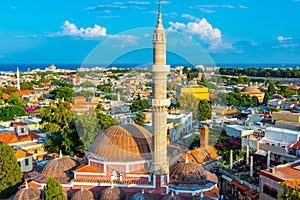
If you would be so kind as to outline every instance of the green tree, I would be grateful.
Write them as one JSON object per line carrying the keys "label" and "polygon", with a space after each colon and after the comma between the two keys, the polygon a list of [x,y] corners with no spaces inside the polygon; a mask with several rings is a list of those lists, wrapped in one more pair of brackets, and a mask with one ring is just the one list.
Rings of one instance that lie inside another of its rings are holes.
{"label": "green tree", "polygon": [[26,101],[23,100],[20,96],[16,94],[12,94],[8,99],[7,102],[8,104],[21,107],[26,108]]}
{"label": "green tree", "polygon": [[140,112],[138,113],[136,113],[136,119],[134,120],[136,124],[141,125],[139,126],[144,126],[145,118],[144,114]]}
{"label": "green tree", "polygon": [[96,86],[93,82],[89,81],[87,81],[82,83],[81,82],[80,86],[85,88],[92,87],[96,87]]}
{"label": "green tree", "polygon": [[270,96],[268,92],[265,92],[265,95],[263,100],[263,104],[267,104],[270,99]]}
{"label": "green tree", "polygon": [[92,97],[96,96],[95,95],[95,93],[91,91],[87,90],[82,90],[74,94],[75,98],[77,96],[83,96],[87,98]]}
{"label": "green tree", "polygon": [[17,91],[19,90],[15,87],[9,86],[3,89],[4,94],[5,93],[8,94],[12,94]]}
{"label": "green tree", "polygon": [[291,200],[300,199],[300,192],[299,188],[300,186],[300,182],[296,180],[289,180],[291,181],[278,182],[278,183],[282,189],[282,191],[283,192],[279,193],[279,197],[284,200]]}
{"label": "green tree", "polygon": [[192,113],[194,120],[197,116],[198,112],[198,101],[195,95],[193,94],[180,94],[177,99],[179,104],[180,109],[185,110]]}
{"label": "green tree", "polygon": [[104,130],[108,128],[113,125],[117,124],[117,122],[114,118],[109,115],[104,114],[100,112],[98,114],[97,112],[97,117],[100,127],[101,130]]}
{"label": "green tree", "polygon": [[33,90],[33,83],[31,82],[22,82],[20,85],[20,89],[23,90]]}
{"label": "green tree", "polygon": [[275,85],[273,81],[269,81],[269,83],[268,90],[267,90],[270,96],[271,95],[272,95],[276,93]]}
{"label": "green tree", "polygon": [[75,123],[77,131],[78,135],[79,133],[80,138],[83,143],[85,147],[89,147],[92,143],[97,135],[99,134],[101,130],[98,118],[97,119],[97,114],[94,112],[90,114],[80,115],[78,115],[74,116]]}
{"label": "green tree", "polygon": [[56,99],[63,99],[68,102],[71,102],[72,101],[73,91],[71,88],[67,87],[62,87],[55,89],[49,93]]}
{"label": "green tree", "polygon": [[212,115],[212,112],[210,103],[206,100],[200,100],[198,106],[199,104],[199,120],[202,121],[206,120],[211,119]]}
{"label": "green tree", "polygon": [[130,107],[130,110],[133,112],[138,112],[144,110],[142,109],[146,109],[150,108],[149,103],[148,105],[148,100],[142,100],[139,96],[132,104]]}
{"label": "green tree", "polygon": [[45,190],[45,194],[44,199],[47,200],[65,200],[67,199],[63,191],[61,184],[53,177],[49,177],[47,180],[47,182]]}
{"label": "green tree", "polygon": [[18,186],[22,183],[23,179],[23,174],[18,164],[12,148],[8,145],[4,144],[0,144],[0,199],[5,198],[7,198],[14,194],[17,190]]}
{"label": "green tree", "polygon": [[259,101],[257,97],[255,96],[254,95],[251,99],[251,104],[254,106],[259,106]]}
{"label": "green tree", "polygon": [[27,114],[24,109],[24,108],[17,106],[8,106],[0,108],[0,121],[5,121],[12,120],[14,116],[26,116]]}
{"label": "green tree", "polygon": [[110,86],[106,84],[102,84],[104,85],[99,85],[98,84],[97,89],[103,92],[109,93],[110,92],[111,92]]}
{"label": "green tree", "polygon": [[63,153],[68,154],[72,156],[77,152],[82,152],[84,147],[76,131],[73,115],[71,109],[70,103],[66,102],[58,102],[60,103],[50,105],[47,109],[42,111],[41,115],[42,119],[42,123],[44,126],[44,130],[48,138],[47,142],[46,142],[45,146],[48,152],[53,153],[58,153],[61,149]]}

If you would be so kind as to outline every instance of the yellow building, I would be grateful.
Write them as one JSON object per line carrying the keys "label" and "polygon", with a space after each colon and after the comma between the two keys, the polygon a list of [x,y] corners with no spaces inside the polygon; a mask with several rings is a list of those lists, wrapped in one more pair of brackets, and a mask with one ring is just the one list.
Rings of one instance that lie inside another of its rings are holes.
{"label": "yellow building", "polygon": [[300,113],[292,113],[288,111],[283,111],[279,112],[273,112],[272,115],[272,122],[280,121],[281,120],[293,122],[297,122],[300,123]]}
{"label": "yellow building", "polygon": [[190,87],[192,88],[181,88],[180,90],[180,94],[184,94],[182,95],[189,94],[194,94],[198,101],[201,100],[210,100],[209,95],[209,93],[208,88],[194,87]]}

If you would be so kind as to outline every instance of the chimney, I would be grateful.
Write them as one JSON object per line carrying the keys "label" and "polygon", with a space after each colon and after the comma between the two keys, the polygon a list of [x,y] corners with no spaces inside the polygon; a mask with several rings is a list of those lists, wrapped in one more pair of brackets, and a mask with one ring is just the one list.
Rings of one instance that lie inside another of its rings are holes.
{"label": "chimney", "polygon": [[200,148],[204,148],[208,147],[208,133],[209,131],[208,126],[205,125],[201,127],[200,130]]}

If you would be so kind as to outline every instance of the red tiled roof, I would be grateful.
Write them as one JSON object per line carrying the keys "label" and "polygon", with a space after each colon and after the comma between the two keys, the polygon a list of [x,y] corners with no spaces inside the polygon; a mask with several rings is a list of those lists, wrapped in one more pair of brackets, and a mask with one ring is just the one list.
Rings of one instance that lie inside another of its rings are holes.
{"label": "red tiled roof", "polygon": [[23,126],[28,124],[24,122],[23,122],[12,122],[12,125],[15,126]]}
{"label": "red tiled roof", "polygon": [[214,188],[208,191],[203,192],[204,196],[209,197],[213,199],[217,198],[217,200],[220,196],[218,187],[214,187]]}
{"label": "red tiled roof", "polygon": [[0,141],[5,143],[8,144],[18,143],[20,142],[31,141],[35,139],[38,139],[39,137],[38,135],[31,133],[27,134],[29,135],[19,136],[15,133],[6,133],[4,132],[0,134]]}
{"label": "red tiled roof", "polygon": [[89,165],[83,164],[79,166],[74,172],[80,172],[95,173],[104,173],[104,171],[91,166]]}
{"label": "red tiled roof", "polygon": [[234,179],[231,183],[241,189],[245,191],[249,189],[248,186],[241,184],[237,181],[235,180]]}
{"label": "red tiled roof", "polygon": [[21,90],[17,91],[13,94],[24,95],[28,95],[33,93],[35,91],[33,90]]}
{"label": "red tiled roof", "polygon": [[113,180],[113,181],[110,179],[87,179],[77,178],[79,179],[74,179],[70,182],[85,182],[92,183],[90,182],[95,183],[106,183],[111,184],[113,182],[115,184],[135,184],[148,185],[152,185],[152,182],[145,181],[129,180]]}
{"label": "red tiled roof", "polygon": [[261,169],[260,174],[269,178],[276,181],[283,181],[295,179],[300,179],[300,170],[295,169],[295,167],[300,166],[300,162],[290,165],[282,166],[273,168],[273,172],[271,172],[267,169],[262,170]]}
{"label": "red tiled roof", "polygon": [[[35,189],[40,189],[41,188],[40,185],[37,184],[33,182],[28,182],[28,187],[37,188]],[[25,188],[26,187],[26,183],[24,183],[19,187],[21,188]]]}
{"label": "red tiled roof", "polygon": [[23,158],[33,155],[23,150],[15,150],[15,155],[17,159]]}
{"label": "red tiled roof", "polygon": [[249,197],[252,199],[254,199],[258,198],[259,193],[258,192],[254,194],[253,195],[252,190],[248,189],[250,190],[245,191],[244,193]]}

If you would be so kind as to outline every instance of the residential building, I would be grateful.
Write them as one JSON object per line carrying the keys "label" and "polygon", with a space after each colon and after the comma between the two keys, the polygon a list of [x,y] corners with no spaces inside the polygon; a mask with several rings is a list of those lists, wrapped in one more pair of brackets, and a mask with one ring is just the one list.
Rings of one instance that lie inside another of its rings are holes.
{"label": "residential building", "polygon": [[240,125],[236,124],[232,124],[234,125],[226,125],[226,134],[229,136],[237,137],[241,138],[247,135],[253,134],[254,130],[245,126]]}
{"label": "residential building", "polygon": [[[279,199],[279,195],[282,191],[282,189],[278,183],[279,182],[288,182],[295,179],[296,180],[300,180],[300,162],[299,160],[294,162],[276,166],[272,168],[266,169],[260,171],[260,192],[259,199],[264,200],[275,200]],[[291,185],[289,186],[292,188],[295,186]]]}

